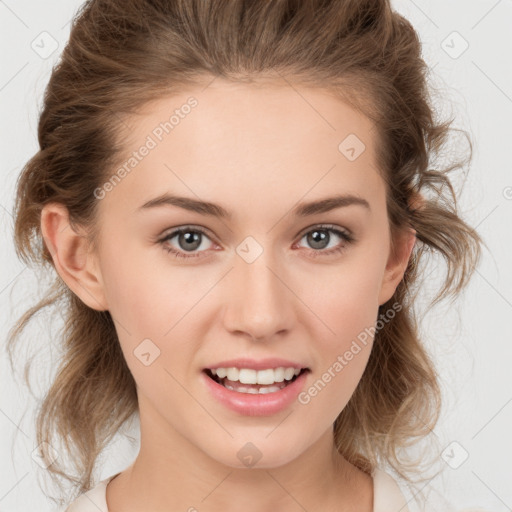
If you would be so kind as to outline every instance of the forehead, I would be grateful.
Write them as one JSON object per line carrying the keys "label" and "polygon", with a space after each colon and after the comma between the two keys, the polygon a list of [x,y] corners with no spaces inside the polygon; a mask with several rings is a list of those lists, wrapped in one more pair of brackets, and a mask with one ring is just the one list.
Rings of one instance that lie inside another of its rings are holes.
{"label": "forehead", "polygon": [[297,152],[302,146],[299,142],[309,142],[304,149],[309,151],[316,145],[321,151],[327,147],[338,150],[338,145],[349,133],[358,136],[368,146],[372,145],[374,127],[370,120],[334,95],[332,91],[295,85],[269,83],[259,84],[232,83],[221,79],[216,79],[204,88],[195,87],[171,96],[157,99],[143,106],[140,116],[135,116],[129,120],[126,134],[135,144],[142,142],[144,137],[151,133],[158,143],[163,139],[173,139],[181,144],[186,144],[185,149],[193,149],[196,156],[200,156],[207,144],[214,144],[216,149],[229,149],[233,154],[243,142],[243,153],[261,143],[266,143],[266,154],[292,148]]}
{"label": "forehead", "polygon": [[[110,196],[127,194],[148,200],[164,192],[177,192],[217,202],[256,204],[263,198],[283,201],[283,192],[288,202],[325,196],[326,192],[381,194],[382,183],[375,166],[374,144],[375,130],[371,121],[328,91],[291,85],[233,83],[217,79],[206,87],[192,87],[179,93],[157,99],[145,105],[139,114],[127,119],[127,128],[122,137],[125,150],[116,168],[124,164],[128,171]],[[140,153],[133,167],[125,165],[134,152]]]}

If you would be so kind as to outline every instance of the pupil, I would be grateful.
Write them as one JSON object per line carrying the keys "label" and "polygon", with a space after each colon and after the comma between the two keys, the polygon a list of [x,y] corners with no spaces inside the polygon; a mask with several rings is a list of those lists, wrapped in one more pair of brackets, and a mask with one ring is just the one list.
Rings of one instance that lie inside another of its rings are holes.
{"label": "pupil", "polygon": [[329,239],[329,234],[325,231],[327,230],[316,230],[312,232],[311,232],[309,236],[309,240],[308,241],[314,249],[315,248],[320,249],[325,248],[324,242],[327,240],[328,243]]}
{"label": "pupil", "polygon": [[195,232],[185,232],[180,234],[179,238],[180,246],[186,250],[187,250],[186,245],[184,248],[181,243],[184,239],[185,243],[192,244],[194,245],[192,247],[188,246],[188,250],[193,250],[200,246],[200,235],[202,234]]}

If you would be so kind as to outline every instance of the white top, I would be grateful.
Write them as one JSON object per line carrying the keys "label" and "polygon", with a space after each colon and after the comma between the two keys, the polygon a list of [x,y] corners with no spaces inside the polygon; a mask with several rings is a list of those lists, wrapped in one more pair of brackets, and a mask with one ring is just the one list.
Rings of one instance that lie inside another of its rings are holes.
{"label": "white top", "polygon": [[[395,480],[387,473],[377,468],[373,471],[374,493],[374,501],[373,512],[395,512],[399,510],[402,512],[409,512],[407,507],[405,498],[401,492]],[[120,473],[116,474],[101,481],[92,489],[78,497],[64,512],[109,512],[107,507],[106,498],[106,488],[110,480],[111,480]]]}

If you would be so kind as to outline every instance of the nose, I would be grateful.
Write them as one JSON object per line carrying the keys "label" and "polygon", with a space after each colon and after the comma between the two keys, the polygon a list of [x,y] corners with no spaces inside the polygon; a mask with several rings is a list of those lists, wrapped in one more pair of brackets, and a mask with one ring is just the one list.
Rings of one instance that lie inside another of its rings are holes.
{"label": "nose", "polygon": [[272,339],[275,335],[284,333],[291,330],[295,318],[294,313],[294,306],[298,301],[289,284],[289,273],[283,270],[283,265],[278,265],[270,256],[270,250],[264,250],[262,254],[250,264],[242,258],[237,257],[234,269],[229,273],[225,296],[225,307],[224,324],[226,329],[233,334],[242,334],[258,340]]}

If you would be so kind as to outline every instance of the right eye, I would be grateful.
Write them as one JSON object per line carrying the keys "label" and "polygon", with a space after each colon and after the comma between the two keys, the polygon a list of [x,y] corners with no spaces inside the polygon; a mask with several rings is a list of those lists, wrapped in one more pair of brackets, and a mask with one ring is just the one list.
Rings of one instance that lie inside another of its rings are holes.
{"label": "right eye", "polygon": [[[203,237],[209,238],[204,230],[198,228],[184,227],[173,231],[160,240],[160,242],[165,250],[177,258],[190,258],[201,257],[201,253],[205,251],[194,252],[193,254],[186,254],[195,251],[202,246]],[[176,248],[169,244],[177,236],[177,244],[182,247]]]}

